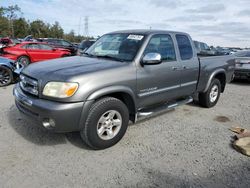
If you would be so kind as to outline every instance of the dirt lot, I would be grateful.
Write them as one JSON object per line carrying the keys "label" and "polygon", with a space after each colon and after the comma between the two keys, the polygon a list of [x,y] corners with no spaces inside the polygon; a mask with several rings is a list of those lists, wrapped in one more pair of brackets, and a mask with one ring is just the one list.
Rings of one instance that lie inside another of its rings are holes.
{"label": "dirt lot", "polygon": [[91,151],[82,144],[79,134],[75,133],[66,134],[53,134],[36,127],[21,117],[15,106],[12,93],[13,86],[0,89],[0,187],[102,187],[250,187],[250,159],[230,147],[230,138],[233,134],[227,129],[232,126],[240,126],[250,129],[250,84],[238,82],[228,85],[217,106],[211,109],[205,109],[192,104],[180,107],[175,110],[138,123],[129,127],[127,133],[120,143],[109,149],[101,151]]}

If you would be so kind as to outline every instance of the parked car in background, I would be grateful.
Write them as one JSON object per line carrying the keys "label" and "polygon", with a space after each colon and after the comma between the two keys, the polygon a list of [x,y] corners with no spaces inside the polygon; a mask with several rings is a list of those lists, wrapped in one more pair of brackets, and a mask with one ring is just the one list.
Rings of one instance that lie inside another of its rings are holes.
{"label": "parked car in background", "polygon": [[31,35],[26,36],[24,39],[21,40],[24,42],[32,42],[30,41],[34,42],[37,42],[37,40],[32,37],[34,36]]}
{"label": "parked car in background", "polygon": [[210,56],[210,55],[212,56],[216,54],[216,52],[211,50],[209,46],[205,43],[204,42],[194,41],[194,44],[198,55],[201,56]]}
{"label": "parked car in background", "polygon": [[96,40],[84,40],[79,44],[78,48],[77,53],[77,55],[82,55],[90,46],[96,42]]}
{"label": "parked car in background", "polygon": [[0,87],[6,86],[14,82],[19,76],[19,74],[22,69],[22,67],[19,63],[9,59],[2,57],[0,57]]}
{"label": "parked car in background", "polygon": [[234,54],[236,58],[235,59],[235,74],[234,72],[235,79],[246,79],[250,81],[250,50],[243,50],[238,52],[237,52]]}
{"label": "parked car in background", "polygon": [[4,37],[5,38],[1,38],[0,41],[0,48],[7,46],[14,45],[20,43],[20,41],[19,40],[14,38]]}
{"label": "parked car in background", "polygon": [[45,42],[54,47],[58,48],[62,48],[66,49],[70,51],[71,55],[76,55],[77,51],[77,46],[76,46],[70,42],[63,39],[49,38],[38,38],[40,39],[36,39],[41,42]]}
{"label": "parked car in background", "polygon": [[0,56],[14,60],[14,61],[18,61],[21,65],[26,66],[31,63],[44,60],[52,59],[69,56],[71,55],[70,51],[65,49],[55,48],[45,43],[39,42],[24,42],[14,46],[2,48]]}
{"label": "parked car in background", "polygon": [[231,53],[230,49],[222,47],[217,47],[215,48],[216,50],[216,55],[230,55]]}
{"label": "parked car in background", "polygon": [[79,131],[82,138],[87,145],[94,149],[103,149],[114,145],[123,137],[126,131],[129,121],[136,122],[139,117],[146,116],[184,104],[192,102],[194,97],[198,95],[200,105],[209,108],[215,106],[224,90],[227,82],[231,81],[234,70],[234,57],[230,56],[210,57],[198,57],[191,38],[188,34],[180,32],[149,30],[130,30],[128,31],[119,31],[106,34],[96,41],[82,56],[78,56],[41,62],[27,67],[21,72],[20,81],[14,88],[15,101],[18,108],[21,112],[36,120],[42,127],[55,132],[68,132]]}

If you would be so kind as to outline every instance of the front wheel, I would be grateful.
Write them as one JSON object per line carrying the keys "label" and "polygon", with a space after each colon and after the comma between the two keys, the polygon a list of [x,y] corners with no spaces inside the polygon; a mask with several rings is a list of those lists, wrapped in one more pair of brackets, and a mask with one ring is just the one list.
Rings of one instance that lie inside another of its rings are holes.
{"label": "front wheel", "polygon": [[216,105],[219,99],[221,91],[221,84],[219,80],[217,79],[213,79],[208,89],[205,93],[200,93],[199,96],[199,102],[201,106],[208,108],[210,108]]}
{"label": "front wheel", "polygon": [[12,83],[13,81],[13,75],[12,70],[11,70],[8,68],[4,66],[0,66],[0,87],[6,86]]}
{"label": "front wheel", "polygon": [[123,102],[118,99],[111,97],[106,97],[101,99],[94,103],[90,110],[85,124],[83,130],[79,131],[83,140],[87,145],[93,149],[104,149],[110,147],[114,145],[121,140],[125,133],[127,129],[129,120],[129,114],[127,106]]}

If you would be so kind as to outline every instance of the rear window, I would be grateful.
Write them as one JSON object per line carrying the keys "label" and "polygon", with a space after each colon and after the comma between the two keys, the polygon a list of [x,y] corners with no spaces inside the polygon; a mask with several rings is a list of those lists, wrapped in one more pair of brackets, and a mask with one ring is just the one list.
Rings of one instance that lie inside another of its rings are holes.
{"label": "rear window", "polygon": [[188,60],[192,58],[193,56],[193,51],[191,43],[189,39],[186,35],[177,34],[176,37],[176,39],[177,41],[180,54],[182,60]]}

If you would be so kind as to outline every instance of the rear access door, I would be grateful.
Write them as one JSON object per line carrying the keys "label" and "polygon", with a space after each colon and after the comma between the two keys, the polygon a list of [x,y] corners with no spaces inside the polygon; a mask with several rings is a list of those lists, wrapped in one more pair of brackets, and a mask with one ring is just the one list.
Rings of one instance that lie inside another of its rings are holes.
{"label": "rear access door", "polygon": [[179,61],[181,64],[181,70],[180,68],[181,74],[180,78],[181,80],[181,88],[180,93],[181,91],[182,96],[187,96],[192,94],[196,91],[199,75],[199,61],[197,57],[196,52],[193,50],[194,48],[191,42],[191,38],[187,35],[183,34],[177,34],[175,35],[179,54]]}

